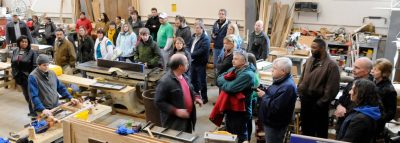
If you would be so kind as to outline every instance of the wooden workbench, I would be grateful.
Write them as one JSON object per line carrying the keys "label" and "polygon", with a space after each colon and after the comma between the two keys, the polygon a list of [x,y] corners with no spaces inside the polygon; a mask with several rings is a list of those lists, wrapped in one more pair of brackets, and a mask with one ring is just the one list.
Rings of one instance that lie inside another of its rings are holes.
{"label": "wooden workbench", "polygon": [[[63,130],[62,126],[56,126],[49,129],[45,132],[40,134],[36,134],[36,138],[33,141],[33,143],[49,143],[54,141],[62,137],[63,137]],[[94,108],[93,106],[92,112],[89,116],[88,120],[86,121],[91,122],[111,112],[112,110],[110,106],[103,105],[99,104],[97,104]],[[18,135],[20,135],[20,137],[26,137],[28,134],[28,129],[26,128],[19,132],[18,131]],[[85,104],[88,105],[88,103]],[[11,141],[12,143],[14,142],[12,141]]]}

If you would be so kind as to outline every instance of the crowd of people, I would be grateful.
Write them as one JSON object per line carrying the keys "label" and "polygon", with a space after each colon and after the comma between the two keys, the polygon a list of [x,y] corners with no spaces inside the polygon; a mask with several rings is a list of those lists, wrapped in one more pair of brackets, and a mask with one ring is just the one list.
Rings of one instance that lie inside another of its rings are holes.
{"label": "crowd of people", "polygon": [[[218,19],[212,26],[211,33],[207,33],[206,28],[202,19],[197,18],[193,28],[188,25],[184,16],[179,15],[175,17],[175,29],[168,21],[168,13],[158,12],[156,8],[152,8],[148,20],[144,24],[135,7],[128,7],[129,16],[124,24],[119,16],[112,20],[103,12],[94,29],[90,21],[82,11],[75,27],[77,35],[76,42],[67,37],[64,29],[57,27],[47,16],[44,21],[44,34],[39,33],[40,22],[37,16],[32,17],[33,24],[28,26],[14,14],[12,22],[7,24],[6,40],[8,44],[16,43],[17,48],[13,51],[12,62],[12,74],[17,84],[21,86],[25,98],[28,104],[29,116],[36,116],[38,112],[51,115],[50,110],[58,105],[59,94],[75,103],[79,102],[67,92],[66,88],[49,68],[50,58],[45,55],[39,55],[31,49],[31,43],[38,43],[38,37],[42,37],[47,44],[54,47],[53,59],[55,64],[60,66],[65,74],[73,74],[76,64],[101,59],[140,63],[146,68],[160,67],[166,71],[156,86],[155,104],[161,112],[161,122],[163,127],[191,133],[195,129],[196,117],[196,104],[202,105],[208,103],[206,69],[209,62],[210,42],[215,43],[212,50],[216,86],[219,88],[218,97],[209,119],[218,126],[223,122],[228,132],[238,135],[238,142],[250,141],[252,132],[252,120],[254,115],[258,116],[266,133],[265,140],[269,143],[278,143],[283,142],[288,126],[291,122],[297,98],[301,100],[301,130],[303,135],[328,138],[329,114],[331,103],[339,92],[340,73],[337,63],[332,60],[326,49],[326,42],[321,39],[315,39],[310,47],[312,55],[306,62],[298,84],[294,82],[292,75],[292,61],[288,58],[278,58],[273,61],[272,72],[273,83],[267,87],[260,84],[260,77],[257,70],[256,60],[267,60],[269,49],[269,39],[267,34],[263,32],[263,21],[257,21],[254,26],[254,31],[250,33],[247,47],[244,46],[239,33],[238,25],[229,20],[225,9],[219,9],[218,14]],[[337,118],[336,130],[337,140],[353,142],[370,142],[382,136],[385,123],[394,118],[396,111],[397,94],[389,78],[393,67],[392,63],[386,59],[377,59],[374,64],[369,58],[358,58],[353,65],[353,73],[354,81],[349,82],[338,101],[335,114]],[[97,38],[93,40],[91,31],[95,31]],[[87,77],[83,71],[82,76]]]}

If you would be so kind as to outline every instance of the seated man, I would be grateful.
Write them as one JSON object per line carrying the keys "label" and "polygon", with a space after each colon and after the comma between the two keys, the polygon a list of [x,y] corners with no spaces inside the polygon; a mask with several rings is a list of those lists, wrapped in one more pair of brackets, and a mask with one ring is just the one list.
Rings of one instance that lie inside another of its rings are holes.
{"label": "seated man", "polygon": [[136,49],[134,56],[134,61],[143,63],[145,66],[145,68],[152,68],[157,67],[160,59],[161,55],[160,49],[158,47],[156,42],[154,41],[153,41],[152,37],[148,28],[141,28],[139,32],[140,38],[139,42]]}
{"label": "seated man", "polygon": [[60,95],[71,100],[72,104],[77,104],[79,100],[73,98],[68,92],[66,88],[58,79],[56,75],[53,71],[49,70],[49,59],[47,55],[40,54],[37,58],[37,63],[38,67],[33,70],[30,74],[28,78],[29,95],[34,106],[35,111],[47,115],[52,115],[51,110],[59,105],[59,95]]}

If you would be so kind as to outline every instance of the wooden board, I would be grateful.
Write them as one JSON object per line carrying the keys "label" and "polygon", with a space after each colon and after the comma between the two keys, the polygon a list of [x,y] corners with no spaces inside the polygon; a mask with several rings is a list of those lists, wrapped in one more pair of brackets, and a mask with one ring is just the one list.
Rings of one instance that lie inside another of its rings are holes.
{"label": "wooden board", "polygon": [[280,8],[280,12],[278,17],[277,18],[276,28],[273,35],[272,36],[271,40],[273,45],[271,46],[280,46],[280,43],[283,42],[279,40],[282,38],[280,38],[282,34],[282,30],[283,31],[287,13],[289,8],[289,5],[285,4]]}
{"label": "wooden board", "polygon": [[99,0],[92,0],[92,4],[94,19],[96,20],[101,18],[100,14],[101,14],[100,8],[100,4]]}
{"label": "wooden board", "polygon": [[87,18],[91,20],[89,21],[93,21],[91,22],[95,21],[93,15],[93,10],[92,5],[90,1],[91,0],[85,0],[85,4],[87,12],[86,15]]}
{"label": "wooden board", "polygon": [[[63,74],[59,76],[58,75],[58,79],[65,84],[75,84],[79,86],[84,87],[90,88],[92,84],[96,83],[96,80],[92,79],[85,78],[71,75]],[[127,86],[124,89],[120,90],[103,90],[103,91],[110,93],[114,95],[127,95],[135,91],[135,87]]]}
{"label": "wooden board", "polygon": [[[129,5],[130,6],[132,6],[132,1],[130,0],[118,0],[117,4],[118,6],[117,12],[118,16],[120,16],[124,19],[126,19],[126,23],[129,15],[128,10]],[[135,9],[137,10],[136,6]]]}
{"label": "wooden board", "polygon": [[[121,0],[117,0],[119,1],[113,0],[104,0],[104,6],[105,12],[108,16],[111,19],[115,19],[116,16],[118,16],[118,11],[116,11],[120,8],[118,8],[118,4],[116,4],[120,1],[123,1]],[[128,20],[124,18],[126,17],[120,17],[123,19]],[[125,9],[125,10],[127,14],[127,9]]]}
{"label": "wooden board", "polygon": [[317,37],[313,36],[300,36],[298,43],[302,45],[307,45],[305,46],[311,47],[312,44],[314,39]]}
{"label": "wooden board", "polygon": [[265,34],[268,34],[269,28],[269,26],[270,22],[269,22],[271,18],[271,15],[272,5],[268,5],[267,12],[266,10],[266,15],[264,19],[265,19],[264,22],[264,30]]}
{"label": "wooden board", "polygon": [[[133,143],[131,142],[140,143],[165,143],[168,141],[164,141],[159,139],[151,138],[147,136],[138,134],[132,135],[122,136],[115,133],[115,129],[110,128],[102,125],[91,123],[89,123],[74,119],[68,119],[63,123],[64,127],[69,127],[69,129],[64,130],[67,131],[71,131],[69,132],[65,132],[64,141],[66,143],[87,143],[89,139],[90,139],[102,142],[119,143]],[[66,137],[70,137],[67,140]]]}
{"label": "wooden board", "polygon": [[287,24],[283,33],[281,36],[281,43],[280,47],[283,48],[285,48],[286,42],[285,42],[287,39],[291,31],[293,24],[293,18],[292,16],[287,20]]}
{"label": "wooden board", "polygon": [[[36,134],[36,138],[32,141],[35,143],[48,143],[63,137],[63,130],[62,126],[58,126],[60,127],[55,127],[51,128],[45,132],[40,134]],[[97,105],[96,105],[92,111],[92,114],[89,115],[88,123],[89,122],[93,121],[111,112],[111,107],[109,106],[99,104]],[[28,134],[28,129],[26,128],[19,132],[18,133],[21,137],[29,135]]]}

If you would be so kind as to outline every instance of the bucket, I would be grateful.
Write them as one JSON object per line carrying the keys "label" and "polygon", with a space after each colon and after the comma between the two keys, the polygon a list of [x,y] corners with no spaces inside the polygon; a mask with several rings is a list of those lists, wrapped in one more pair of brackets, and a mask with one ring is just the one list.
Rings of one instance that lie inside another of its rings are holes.
{"label": "bucket", "polygon": [[148,122],[149,121],[153,123],[157,126],[161,126],[160,116],[160,112],[158,108],[156,106],[154,102],[155,90],[153,89],[149,89],[151,90],[147,90],[142,93],[143,99],[144,104],[145,108],[146,121]]}

